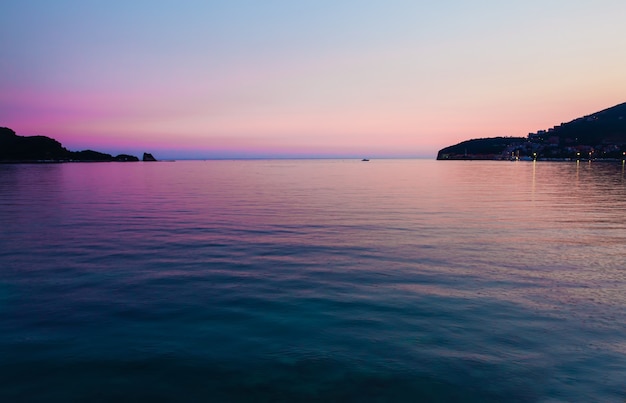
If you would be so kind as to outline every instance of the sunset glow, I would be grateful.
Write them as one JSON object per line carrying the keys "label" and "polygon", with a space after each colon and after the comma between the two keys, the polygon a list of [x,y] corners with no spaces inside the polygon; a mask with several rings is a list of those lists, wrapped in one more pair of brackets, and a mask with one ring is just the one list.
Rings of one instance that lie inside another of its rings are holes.
{"label": "sunset glow", "polygon": [[492,1],[388,2],[187,1],[182,5],[167,1],[97,2],[28,0],[3,4],[0,16],[0,126],[10,127],[21,135],[47,135],[73,150],[90,148],[112,153],[149,151],[161,158],[314,157],[434,157],[438,149],[469,138],[495,136],[522,136],[625,101],[626,31],[624,1],[530,1],[513,4]]}

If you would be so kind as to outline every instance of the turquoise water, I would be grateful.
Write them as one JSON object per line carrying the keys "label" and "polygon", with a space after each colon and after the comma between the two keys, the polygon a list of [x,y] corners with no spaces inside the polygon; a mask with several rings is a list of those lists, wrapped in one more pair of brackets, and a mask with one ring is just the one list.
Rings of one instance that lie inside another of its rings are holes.
{"label": "turquoise water", "polygon": [[366,162],[348,160],[143,162],[139,163],[86,163],[0,166],[0,401],[481,401],[623,401],[626,397],[626,177],[622,163],[479,162],[475,161],[377,160]]}

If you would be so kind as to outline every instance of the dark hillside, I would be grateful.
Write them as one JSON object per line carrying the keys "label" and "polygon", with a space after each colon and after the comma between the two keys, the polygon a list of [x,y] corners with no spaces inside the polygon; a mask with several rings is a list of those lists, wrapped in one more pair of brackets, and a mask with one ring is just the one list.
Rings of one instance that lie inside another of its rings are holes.
{"label": "dark hillside", "polygon": [[14,131],[8,128],[0,128],[0,160],[64,160],[70,158],[71,153],[66,149],[57,141],[48,137],[42,136],[34,136],[26,137],[16,135]]}
{"label": "dark hillside", "polygon": [[563,145],[569,144],[594,146],[600,144],[612,143],[613,144],[626,144],[626,103],[625,103],[576,119],[570,122],[562,124],[546,131],[538,133],[548,137],[557,136]]}
{"label": "dark hillside", "polygon": [[439,151],[436,159],[493,159],[497,156],[502,154],[511,144],[522,143],[528,140],[522,137],[496,137],[494,138],[485,138],[468,140],[452,146],[447,147]]}
{"label": "dark hillside", "polygon": [[68,150],[62,146],[60,142],[45,136],[19,136],[11,129],[4,127],[0,127],[0,162],[46,162],[83,161],[87,162],[104,161],[138,161],[139,159],[134,156],[123,154],[114,157],[109,154],[88,150],[74,152]]}
{"label": "dark hillside", "polygon": [[626,102],[613,107],[581,117],[569,122],[558,125],[549,129],[529,134],[527,138],[515,137],[501,137],[467,140],[455,145],[444,148],[438,152],[437,159],[441,160],[450,159],[517,159],[521,158],[566,160],[573,159],[603,159],[612,160],[626,158]]}

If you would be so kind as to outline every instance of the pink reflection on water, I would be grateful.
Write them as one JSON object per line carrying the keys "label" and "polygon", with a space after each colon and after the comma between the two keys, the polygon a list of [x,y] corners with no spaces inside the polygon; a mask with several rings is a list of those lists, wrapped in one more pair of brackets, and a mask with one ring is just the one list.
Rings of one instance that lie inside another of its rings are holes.
{"label": "pink reflection on water", "polygon": [[[626,248],[626,193],[622,166],[609,164],[474,162],[375,160],[365,163],[358,160],[260,161],[236,161],[68,164],[37,168],[45,176],[43,197],[49,207],[42,219],[70,232],[74,226],[85,226],[91,230],[116,235],[109,243],[128,241],[155,255],[160,248],[179,248],[192,254],[225,253],[219,258],[232,263],[252,257],[272,265],[291,264],[301,252],[317,248],[325,254],[312,254],[308,263],[321,270],[375,271],[392,276],[413,271],[441,279],[433,283],[399,283],[392,286],[418,294],[448,296],[464,299],[475,297],[501,299],[560,316],[594,315],[607,326],[619,319],[626,304],[626,272],[622,269]],[[163,276],[181,274],[175,267]],[[244,272],[240,275],[268,275],[262,273]]]}

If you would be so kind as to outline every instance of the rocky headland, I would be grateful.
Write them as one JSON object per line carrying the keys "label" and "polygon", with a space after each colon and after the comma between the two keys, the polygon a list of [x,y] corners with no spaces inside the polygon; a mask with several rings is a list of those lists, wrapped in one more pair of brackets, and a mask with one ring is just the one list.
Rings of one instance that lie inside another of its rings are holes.
{"label": "rocky headland", "polygon": [[593,160],[621,160],[626,159],[626,102],[613,107],[581,117],[569,122],[560,124],[546,130],[540,130],[535,133],[529,133],[527,137],[499,137],[472,139],[441,149],[436,156],[438,160],[574,160],[582,159]]}
{"label": "rocky headland", "polygon": [[91,150],[75,151],[70,151],[63,147],[61,143],[51,138],[44,136],[19,136],[12,129],[4,127],[0,127],[0,162],[8,163],[33,162],[104,162],[109,161],[128,162],[139,161],[138,157],[126,154],[121,154],[116,156]]}

